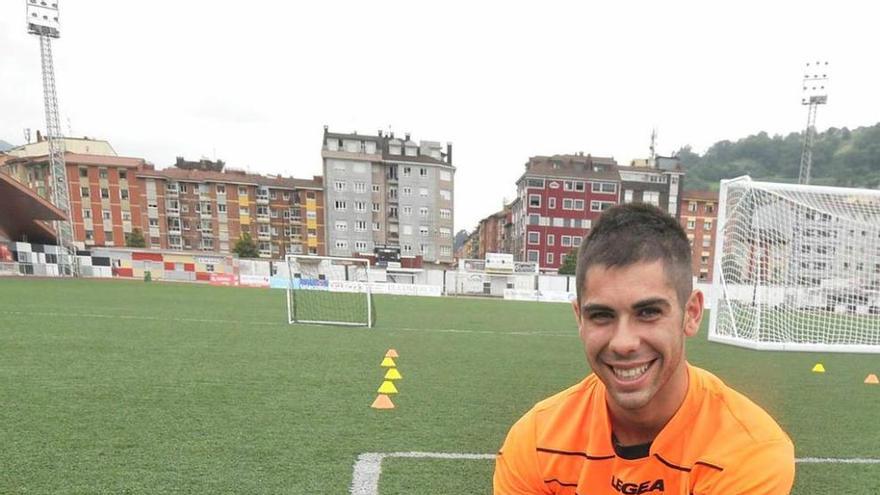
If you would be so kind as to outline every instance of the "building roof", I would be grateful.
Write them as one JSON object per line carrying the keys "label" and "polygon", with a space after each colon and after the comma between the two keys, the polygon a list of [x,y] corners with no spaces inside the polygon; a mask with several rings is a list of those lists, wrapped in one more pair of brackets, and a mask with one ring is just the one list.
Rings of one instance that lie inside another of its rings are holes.
{"label": "building roof", "polygon": [[[65,152],[65,163],[69,165],[89,165],[113,167],[133,168],[137,168],[142,166],[146,163],[144,159],[131,157],[126,157],[102,155],[82,154],[70,152]],[[50,159],[47,154],[39,155],[27,156],[10,159],[6,162],[10,164],[33,163],[39,163],[46,162]]]}
{"label": "building roof", "polygon": [[[586,179],[620,181],[617,162],[612,158],[578,154],[578,155],[533,156],[525,165],[526,171],[517,182],[521,181],[525,176],[568,178],[582,180]],[[597,171],[593,170],[594,165],[602,165],[605,170]]]}
{"label": "building roof", "polygon": [[168,179],[177,181],[196,182],[206,182],[227,183],[265,186],[274,188],[291,189],[322,189],[322,181],[318,176],[310,180],[287,177],[252,174],[241,171],[228,170],[223,172],[181,169],[174,166],[159,170],[142,170],[136,174],[141,177],[152,177]]}
{"label": "building roof", "polygon": [[383,152],[383,159],[389,161],[393,162],[397,161],[404,162],[422,163],[427,164],[440,165],[448,167],[452,167],[453,166],[441,160],[438,160],[428,155],[409,156],[401,154],[402,155],[395,155],[387,152]]}
{"label": "building roof", "polygon": [[56,242],[56,235],[53,229],[42,221],[65,220],[66,216],[62,211],[7,174],[0,173],[0,210],[4,212],[0,217],[0,230],[11,240],[26,238],[31,242],[46,243],[52,244]]}
{"label": "building roof", "polygon": [[[63,138],[65,149],[69,152],[109,156],[116,156],[117,154],[108,141],[93,139],[86,137],[81,138],[67,137]],[[40,136],[39,141],[18,146],[8,150],[8,154],[19,157],[28,157],[46,155],[48,154],[48,142]]]}
{"label": "building roof", "polygon": [[682,200],[687,200],[718,201],[719,197],[719,193],[717,191],[699,190],[685,190],[681,195]]}

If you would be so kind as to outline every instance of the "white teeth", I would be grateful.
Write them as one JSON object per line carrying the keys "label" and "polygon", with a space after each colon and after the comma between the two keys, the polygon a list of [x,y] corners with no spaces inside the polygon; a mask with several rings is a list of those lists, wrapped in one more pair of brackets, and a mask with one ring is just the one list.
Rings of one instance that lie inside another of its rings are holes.
{"label": "white teeth", "polygon": [[623,369],[615,367],[613,369],[616,376],[622,379],[627,380],[631,380],[635,379],[639,377],[646,372],[651,363],[647,363],[643,365],[635,368]]}

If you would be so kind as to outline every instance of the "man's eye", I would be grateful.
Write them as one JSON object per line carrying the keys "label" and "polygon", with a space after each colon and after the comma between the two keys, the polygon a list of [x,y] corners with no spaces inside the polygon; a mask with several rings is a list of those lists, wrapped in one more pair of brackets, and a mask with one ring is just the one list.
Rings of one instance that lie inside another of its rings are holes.
{"label": "man's eye", "polygon": [[589,320],[595,322],[600,322],[607,321],[613,318],[613,314],[606,312],[597,312],[593,313],[589,313],[588,316]]}
{"label": "man's eye", "polygon": [[641,318],[648,318],[648,319],[660,316],[663,312],[658,308],[644,308],[638,311],[638,316]]}

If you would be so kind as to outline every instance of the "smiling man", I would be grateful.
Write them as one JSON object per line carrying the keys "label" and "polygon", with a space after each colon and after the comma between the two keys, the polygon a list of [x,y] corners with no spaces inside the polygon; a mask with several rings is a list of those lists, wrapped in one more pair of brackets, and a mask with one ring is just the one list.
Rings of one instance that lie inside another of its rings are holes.
{"label": "smiling man", "polygon": [[583,382],[537,404],[512,427],[498,456],[494,478],[495,495],[558,494],[584,495],[657,494],[706,495],[788,495],[794,479],[794,449],[791,440],[764,410],[708,372],[686,363],[685,339],[698,333],[703,311],[703,294],[692,288],[690,248],[686,235],[676,220],[653,206],[629,203],[606,211],[579,249],[576,275],[577,299],[573,304],[580,335],[592,373]]}

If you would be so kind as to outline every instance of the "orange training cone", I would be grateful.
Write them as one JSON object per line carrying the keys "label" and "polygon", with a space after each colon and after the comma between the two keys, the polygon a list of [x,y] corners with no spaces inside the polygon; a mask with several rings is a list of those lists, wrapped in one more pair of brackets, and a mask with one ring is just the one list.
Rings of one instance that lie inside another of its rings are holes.
{"label": "orange training cone", "polygon": [[399,356],[396,350],[394,349],[390,349],[386,352],[385,357],[394,358],[398,358]]}
{"label": "orange training cone", "polygon": [[879,381],[877,375],[872,373],[867,376],[864,381],[865,384],[880,384],[880,379]]}
{"label": "orange training cone", "polygon": [[396,407],[391,400],[387,395],[383,394],[379,394],[372,404],[370,408],[379,409],[393,409]]}

